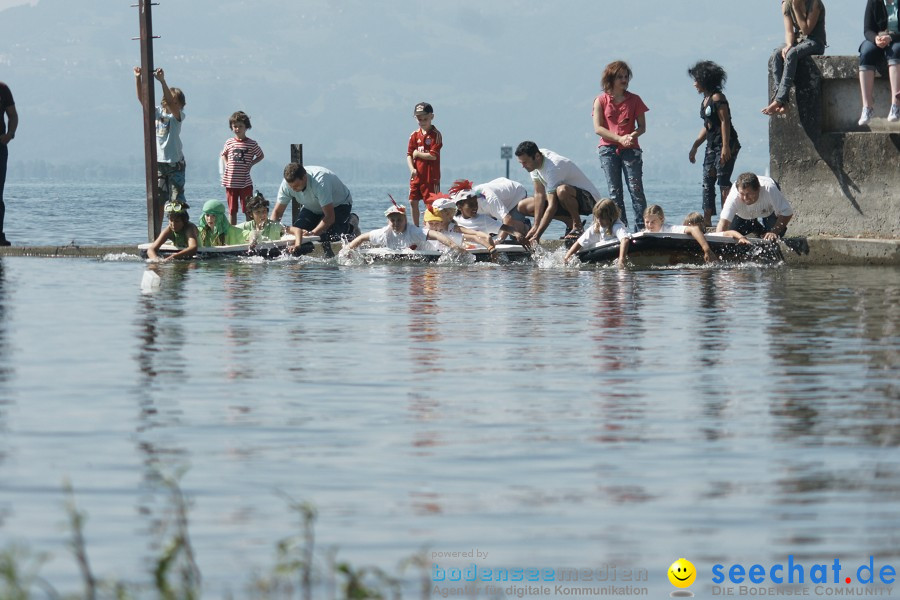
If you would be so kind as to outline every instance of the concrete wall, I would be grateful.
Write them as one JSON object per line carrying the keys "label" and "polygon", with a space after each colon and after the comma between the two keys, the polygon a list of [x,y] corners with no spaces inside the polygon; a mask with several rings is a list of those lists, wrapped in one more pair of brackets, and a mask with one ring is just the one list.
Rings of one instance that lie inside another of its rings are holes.
{"label": "concrete wall", "polygon": [[772,117],[769,126],[770,170],[794,208],[795,215],[789,227],[789,235],[824,235],[900,238],[900,122],[888,123],[886,118],[890,103],[890,88],[885,71],[877,74],[875,84],[875,119],[864,128],[857,125],[861,110],[857,56],[822,56],[801,61],[795,80],[796,86],[785,115]]}

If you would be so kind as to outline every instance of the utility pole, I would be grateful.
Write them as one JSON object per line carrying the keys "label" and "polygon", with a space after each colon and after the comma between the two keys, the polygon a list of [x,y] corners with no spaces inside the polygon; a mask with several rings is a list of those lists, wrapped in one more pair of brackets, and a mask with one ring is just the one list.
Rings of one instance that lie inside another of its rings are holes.
{"label": "utility pole", "polygon": [[[302,166],[303,164],[303,144],[291,144],[291,162],[296,163]],[[297,220],[299,212],[299,203],[294,199],[292,199],[291,206],[292,216],[290,225],[293,225]]]}
{"label": "utility pole", "polygon": [[155,128],[154,65],[153,60],[151,7],[154,3],[147,0],[139,0],[139,4],[134,6],[139,7],[141,59],[141,81],[144,127],[145,169],[147,205],[148,241],[156,240],[161,230],[162,214],[158,189],[157,178],[156,133]]}

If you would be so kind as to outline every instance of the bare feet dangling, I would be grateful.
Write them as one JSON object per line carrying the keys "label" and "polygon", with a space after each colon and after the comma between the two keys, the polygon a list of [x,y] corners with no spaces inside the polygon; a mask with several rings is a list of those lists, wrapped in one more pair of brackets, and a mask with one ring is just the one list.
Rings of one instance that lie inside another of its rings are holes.
{"label": "bare feet dangling", "polygon": [[768,115],[783,114],[785,111],[784,105],[776,100],[773,100],[770,104],[761,110],[762,113]]}

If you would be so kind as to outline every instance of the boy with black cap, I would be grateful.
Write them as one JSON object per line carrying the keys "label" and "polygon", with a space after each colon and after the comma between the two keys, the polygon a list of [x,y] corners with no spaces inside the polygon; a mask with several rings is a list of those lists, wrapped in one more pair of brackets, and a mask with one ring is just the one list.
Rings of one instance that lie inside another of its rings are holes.
{"label": "boy with black cap", "polygon": [[442,147],[442,135],[432,124],[434,114],[432,105],[426,102],[420,102],[415,106],[414,113],[419,126],[410,136],[408,144],[407,162],[410,172],[410,191],[409,198],[412,211],[412,220],[415,225],[419,226],[419,200],[425,201],[426,209],[431,205],[428,200],[429,196],[440,192],[440,151]]}

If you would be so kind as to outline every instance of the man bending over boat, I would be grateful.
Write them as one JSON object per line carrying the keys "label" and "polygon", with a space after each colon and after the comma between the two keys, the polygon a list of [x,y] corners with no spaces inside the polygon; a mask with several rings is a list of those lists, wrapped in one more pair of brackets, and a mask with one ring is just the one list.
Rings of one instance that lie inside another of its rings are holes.
{"label": "man bending over boat", "polygon": [[424,230],[408,222],[405,212],[405,208],[395,203],[384,212],[388,220],[388,225],[380,229],[361,234],[348,244],[343,246],[340,254],[345,254],[366,242],[376,246],[398,251],[413,250],[424,250],[427,240],[436,240],[449,247],[465,254],[465,249],[441,232],[430,230]]}
{"label": "man bending over boat", "polygon": [[305,166],[295,163],[289,163],[284,170],[284,179],[278,192],[276,203],[271,219],[279,223],[286,208],[294,199],[302,206],[297,219],[292,225],[303,230],[304,235],[320,236],[321,241],[340,241],[342,235],[352,235],[355,228],[351,218],[352,198],[349,190],[335,174],[324,167],[312,166]]}
{"label": "man bending over boat", "polygon": [[518,206],[519,211],[525,215],[534,217],[536,221],[526,235],[528,242],[539,242],[541,236],[554,218],[563,222],[567,228],[565,239],[576,239],[584,232],[580,215],[591,215],[595,204],[601,196],[595,186],[571,160],[547,149],[540,149],[533,141],[524,141],[517,146],[515,154],[522,167],[531,174],[534,187],[534,197],[521,201]]}
{"label": "man bending over boat", "polygon": [[783,237],[793,214],[792,208],[772,178],[747,172],[740,175],[726,198],[716,231],[721,232],[733,230],[745,235],[755,233],[767,241],[775,241]]}

